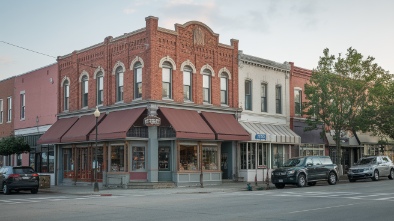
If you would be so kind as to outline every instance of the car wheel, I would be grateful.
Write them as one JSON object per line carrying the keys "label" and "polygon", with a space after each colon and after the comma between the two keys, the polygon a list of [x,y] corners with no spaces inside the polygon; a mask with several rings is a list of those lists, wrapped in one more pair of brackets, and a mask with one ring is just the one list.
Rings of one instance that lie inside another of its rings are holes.
{"label": "car wheel", "polygon": [[275,187],[278,189],[283,189],[285,186],[285,184],[275,184]]}
{"label": "car wheel", "polygon": [[379,174],[378,170],[375,170],[372,178],[373,181],[378,181],[379,179]]}
{"label": "car wheel", "polygon": [[297,186],[300,187],[304,187],[306,183],[306,178],[304,174],[300,174],[298,177]]}
{"label": "car wheel", "polygon": [[334,172],[330,172],[329,175],[328,179],[328,183],[331,185],[335,185],[337,181],[337,178],[335,173]]}
{"label": "car wheel", "polygon": [[6,184],[3,184],[3,192],[5,195],[9,195],[10,194],[10,190]]}
{"label": "car wheel", "polygon": [[390,175],[387,177],[392,180],[393,178],[394,180],[394,169],[391,169],[390,171]]}
{"label": "car wheel", "polygon": [[311,186],[315,186],[316,184],[316,182],[308,182],[308,185]]}
{"label": "car wheel", "polygon": [[353,179],[349,179],[349,182],[355,182],[357,180]]}
{"label": "car wheel", "polygon": [[38,190],[38,188],[33,188],[35,189],[31,189],[31,193],[33,194],[37,194]]}

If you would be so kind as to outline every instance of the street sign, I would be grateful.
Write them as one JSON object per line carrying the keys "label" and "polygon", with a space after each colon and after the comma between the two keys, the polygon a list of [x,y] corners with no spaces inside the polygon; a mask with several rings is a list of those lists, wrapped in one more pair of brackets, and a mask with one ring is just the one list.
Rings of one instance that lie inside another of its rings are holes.
{"label": "street sign", "polygon": [[266,140],[266,134],[256,134],[255,137],[256,140]]}

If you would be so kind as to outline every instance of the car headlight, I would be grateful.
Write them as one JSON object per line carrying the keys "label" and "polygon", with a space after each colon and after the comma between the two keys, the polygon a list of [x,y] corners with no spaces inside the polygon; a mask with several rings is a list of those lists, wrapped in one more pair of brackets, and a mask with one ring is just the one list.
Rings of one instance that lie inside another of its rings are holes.
{"label": "car headlight", "polygon": [[295,170],[289,170],[288,172],[287,170],[287,175],[293,175],[295,172]]}
{"label": "car headlight", "polygon": [[274,172],[272,172],[271,174],[273,177],[274,173]]}

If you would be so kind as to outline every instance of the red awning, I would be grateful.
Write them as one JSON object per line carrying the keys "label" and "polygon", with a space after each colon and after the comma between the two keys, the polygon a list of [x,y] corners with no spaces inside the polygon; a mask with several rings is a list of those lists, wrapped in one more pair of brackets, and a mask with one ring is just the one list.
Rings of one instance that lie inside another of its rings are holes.
{"label": "red awning", "polygon": [[[89,140],[89,134],[94,128],[95,130],[96,121],[95,116],[92,114],[88,114],[90,115],[85,115],[80,117],[79,119],[68,131],[61,139],[62,144],[63,143],[80,142]],[[98,119],[99,124],[105,115],[105,113],[102,113]]]}
{"label": "red awning", "polygon": [[79,117],[74,117],[70,118],[65,118],[57,120],[39,139],[36,144],[46,144],[61,143],[61,139],[66,132],[77,122],[78,118]]}
{"label": "red awning", "polygon": [[[131,109],[119,111],[111,112],[108,114],[98,126],[98,133],[97,140],[118,139],[122,139],[126,138],[126,135],[128,131],[145,110],[145,108],[138,108],[134,109]],[[96,130],[94,129],[89,136],[89,140],[95,140]]]}
{"label": "red awning", "polygon": [[166,108],[160,107],[160,110],[171,125],[174,129],[176,133],[176,138],[200,139],[207,139],[214,140],[215,136],[213,132],[210,128],[197,112],[189,110],[177,109]]}
{"label": "red awning", "polygon": [[201,114],[203,117],[211,127],[215,133],[216,137],[216,139],[221,140],[245,141],[249,141],[250,139],[250,135],[239,123],[232,114],[224,114],[209,112],[202,112]]}

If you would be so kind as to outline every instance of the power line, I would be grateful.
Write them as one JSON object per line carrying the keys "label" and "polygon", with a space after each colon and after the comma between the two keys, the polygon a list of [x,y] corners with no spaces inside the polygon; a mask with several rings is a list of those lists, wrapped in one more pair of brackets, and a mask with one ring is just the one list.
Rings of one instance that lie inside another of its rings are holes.
{"label": "power line", "polygon": [[[46,54],[39,52],[26,48],[7,42],[3,41],[0,40],[0,42],[6,44],[25,50],[36,53],[42,55],[53,58],[57,59],[58,58],[47,54]],[[85,66],[93,68],[97,68],[96,66],[90,65],[85,64],[80,62],[76,62],[69,60],[73,63],[79,64]],[[67,58],[66,60],[68,60]]]}
{"label": "power line", "polygon": [[8,42],[2,41],[0,41],[1,42],[12,46],[26,50],[32,52],[46,56],[53,58],[57,59],[56,58],[56,57],[49,55],[39,52],[29,49],[16,45],[12,44]]}

